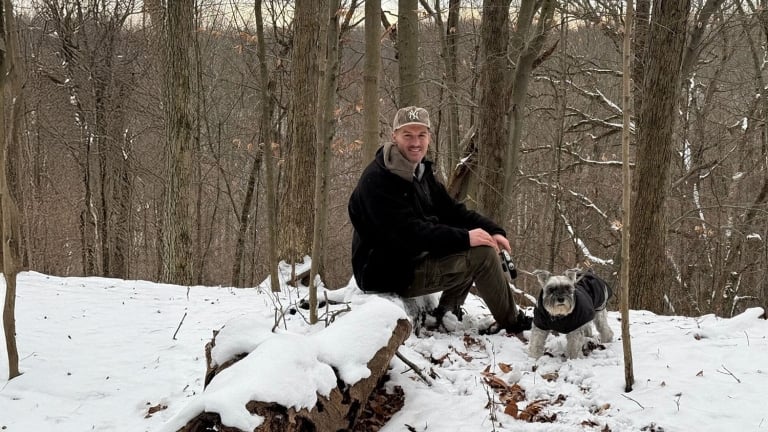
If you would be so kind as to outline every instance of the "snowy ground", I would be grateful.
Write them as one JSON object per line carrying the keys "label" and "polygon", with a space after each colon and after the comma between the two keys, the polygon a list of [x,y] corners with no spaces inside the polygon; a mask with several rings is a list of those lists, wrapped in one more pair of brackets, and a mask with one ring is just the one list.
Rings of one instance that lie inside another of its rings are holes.
{"label": "snowy ground", "polygon": [[[758,319],[763,310],[753,309],[730,320],[709,316],[694,318],[659,316],[641,311],[630,312],[635,383],[633,391],[625,394],[622,346],[619,340],[591,352],[587,358],[567,361],[559,355],[564,351],[565,337],[550,339],[546,347],[553,355],[534,361],[527,356],[527,346],[515,337],[478,335],[475,329],[489,319],[478,298],[470,298],[466,308],[470,316],[450,332],[413,334],[399,353],[436,377],[432,386],[423,383],[399,358],[392,361],[391,384],[404,388],[405,406],[382,431],[694,431],[768,431],[768,404],[764,401],[768,380],[768,321]],[[13,432],[44,431],[157,431],[200,397],[205,369],[204,346],[214,330],[233,320],[246,317],[272,327],[276,309],[288,309],[306,294],[305,290],[287,289],[277,298],[264,289],[236,289],[221,287],[186,287],[100,278],[60,278],[27,271],[19,276],[17,304],[17,337],[23,375],[7,383],[7,359],[3,342],[0,358],[0,430]],[[505,414],[502,400],[512,389],[523,389],[525,398],[516,404],[521,411],[528,406],[541,408],[536,418],[548,422],[530,423]],[[308,335],[320,330],[308,326],[300,313],[287,316],[285,333]],[[620,331],[619,314],[611,311],[609,321],[618,337]],[[361,295],[349,288],[332,294],[349,300]]]}

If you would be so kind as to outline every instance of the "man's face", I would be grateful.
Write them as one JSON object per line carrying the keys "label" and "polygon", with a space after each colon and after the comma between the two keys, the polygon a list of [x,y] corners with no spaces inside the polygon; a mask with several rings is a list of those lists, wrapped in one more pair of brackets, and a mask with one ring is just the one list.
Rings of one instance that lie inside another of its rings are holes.
{"label": "man's face", "polygon": [[393,140],[400,152],[412,163],[417,164],[423,159],[427,152],[431,137],[429,130],[426,126],[417,124],[403,126],[393,133]]}

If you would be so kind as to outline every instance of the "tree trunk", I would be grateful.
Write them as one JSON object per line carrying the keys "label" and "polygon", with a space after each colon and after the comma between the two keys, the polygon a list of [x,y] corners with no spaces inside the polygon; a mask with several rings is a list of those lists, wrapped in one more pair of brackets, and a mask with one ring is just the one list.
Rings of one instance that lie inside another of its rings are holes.
{"label": "tree trunk", "polygon": [[244,200],[240,212],[237,237],[236,238],[231,282],[233,287],[242,287],[244,282],[242,269],[246,237],[251,215],[251,208],[253,204],[256,187],[264,154],[267,148],[263,143],[258,148],[251,164],[251,168],[247,182]]}
{"label": "tree trunk", "polygon": [[622,58],[623,71],[622,90],[623,119],[622,138],[622,226],[620,282],[621,289],[620,300],[622,343],[624,357],[625,383],[625,392],[631,392],[634,382],[634,376],[629,323],[629,285],[631,206],[631,187],[630,154],[632,100],[631,59],[631,31],[633,23],[633,0],[628,0],[627,5],[625,23],[625,29],[631,29],[624,34]]}
{"label": "tree trunk", "polygon": [[642,103],[645,98],[643,94],[643,85],[645,77],[645,59],[650,28],[650,4],[651,0],[637,0],[636,5],[636,16],[634,22],[632,77],[633,81],[633,113],[640,113],[642,109]]}
{"label": "tree trunk", "polygon": [[630,228],[631,234],[630,259],[632,263],[630,270],[630,278],[636,288],[630,292],[630,308],[643,309],[658,313],[664,312],[665,306],[664,300],[666,283],[666,261],[665,238],[666,224],[664,208],[669,182],[670,164],[673,146],[673,132],[676,115],[675,111],[679,86],[682,55],[685,41],[686,27],[690,4],[689,0],[674,2],[655,0],[653,6],[648,45],[644,60],[646,75],[642,92],[645,96],[638,121],[638,141],[636,174],[634,179],[636,192],[631,211],[634,221]]}
{"label": "tree trunk", "polygon": [[[435,0],[433,9],[426,0],[420,0],[422,7],[434,18],[440,39],[440,56],[442,60],[442,69],[441,73],[443,82],[438,91],[439,107],[446,107],[437,112],[432,123],[434,146],[429,148],[434,150],[433,159],[438,176],[442,179],[447,179],[452,173],[453,168],[460,159],[459,148],[459,111],[457,94],[459,90],[458,78],[457,40],[459,28],[459,19],[458,15],[460,3],[458,0],[450,0],[447,25],[443,20],[440,0]],[[439,131],[443,129],[443,111],[447,112],[446,127],[448,131],[447,147],[443,146]]]}
{"label": "tree trunk", "polygon": [[315,175],[315,207],[317,212],[314,223],[311,270],[309,282],[310,324],[315,324],[317,320],[317,289],[316,278],[320,271],[321,265],[325,258],[325,250],[324,243],[328,217],[328,202],[330,171],[331,145],[335,131],[335,111],[338,74],[340,62],[339,53],[339,16],[340,0],[328,0],[327,16],[328,21],[324,46],[325,58],[321,61],[320,72],[321,82],[319,107],[316,119],[317,123],[317,148],[318,162]]}
{"label": "tree trunk", "polygon": [[499,91],[508,88],[507,57],[507,45],[509,37],[509,0],[488,0],[483,3],[481,30],[481,48],[484,60],[481,69],[481,93],[479,105],[478,134],[477,140],[478,148],[481,186],[478,197],[480,211],[492,219],[498,220],[501,215],[498,210],[501,205],[501,193],[504,183],[503,169],[508,135],[506,118],[507,104],[506,98],[499,97]]}
{"label": "tree trunk", "polygon": [[397,53],[399,77],[399,87],[398,108],[409,106],[416,106],[420,104],[418,51],[419,45],[418,18],[418,0],[398,0],[397,42]]}
{"label": "tree trunk", "polygon": [[190,43],[194,36],[192,32],[194,0],[180,0],[167,3],[165,45],[167,62],[164,80],[166,130],[167,138],[167,179],[164,202],[163,229],[163,273],[161,278],[163,282],[179,284],[191,284],[193,279],[191,255],[190,203],[191,152],[193,124],[190,100],[191,85],[190,68]]}
{"label": "tree trunk", "polygon": [[460,15],[460,0],[449,0],[449,8],[446,32],[446,84],[448,91],[448,156],[442,159],[447,162],[446,166],[449,167],[455,166],[460,157],[460,127],[459,106],[457,94],[459,86],[458,81],[458,48]]}
{"label": "tree trunk", "polygon": [[524,120],[524,110],[527,103],[527,95],[531,74],[539,58],[548,31],[553,25],[553,19],[555,8],[555,0],[546,0],[542,2],[529,1],[523,1],[513,35],[511,51],[517,53],[514,70],[512,77],[508,110],[509,130],[509,139],[504,154],[502,187],[497,189],[503,193],[498,202],[496,220],[502,220],[506,217],[515,182]]}
{"label": "tree trunk", "polygon": [[[22,87],[11,85],[9,90],[8,84],[17,83],[18,65],[13,64],[17,60],[18,44],[11,0],[3,0],[0,4],[0,202],[2,217],[0,221],[0,230],[2,234],[2,268],[6,284],[3,314],[3,325],[5,342],[8,359],[8,380],[12,379],[20,375],[18,350],[16,340],[15,307],[17,275],[20,267],[20,222],[14,194],[9,186],[16,183],[17,179],[9,178],[9,173],[17,173],[17,160],[10,159],[9,155],[18,154],[11,149],[19,145],[14,138],[13,131],[19,128],[20,116],[12,115],[20,108]],[[5,97],[7,89],[11,96],[10,107],[11,128],[6,123],[6,102]]]}
{"label": "tree trunk", "polygon": [[372,160],[379,145],[380,134],[379,129],[379,98],[378,94],[381,54],[380,43],[381,31],[380,19],[381,11],[381,0],[367,0],[365,4],[365,58],[363,75],[364,85],[363,103],[364,131],[362,155],[362,164],[363,168]]}
{"label": "tree trunk", "polygon": [[276,186],[273,161],[275,157],[273,148],[272,119],[274,108],[274,101],[271,90],[275,85],[270,79],[267,65],[266,48],[261,4],[262,0],[256,0],[254,8],[256,20],[258,43],[259,71],[261,82],[261,103],[262,109],[260,123],[263,151],[263,162],[265,166],[266,184],[266,198],[268,233],[268,266],[272,292],[280,291],[280,281],[278,273],[277,215],[276,192]]}
{"label": "tree trunk", "polygon": [[105,137],[105,175],[103,175],[102,187],[105,198],[105,234],[106,240],[104,276],[125,279],[129,277],[132,201],[131,161],[134,157],[131,146],[131,139],[126,119],[127,114],[125,105],[129,98],[128,83],[124,82],[113,82],[111,86],[113,90],[108,110],[111,118],[106,121],[107,133]]}
{"label": "tree trunk", "polygon": [[290,119],[290,143],[286,161],[287,185],[280,211],[280,258],[291,263],[298,262],[311,253],[312,231],[315,215],[313,192],[315,188],[314,176],[306,174],[315,172],[316,162],[316,132],[315,121],[317,110],[317,43],[319,35],[319,3],[315,0],[296,0],[292,60],[292,84],[293,90]]}

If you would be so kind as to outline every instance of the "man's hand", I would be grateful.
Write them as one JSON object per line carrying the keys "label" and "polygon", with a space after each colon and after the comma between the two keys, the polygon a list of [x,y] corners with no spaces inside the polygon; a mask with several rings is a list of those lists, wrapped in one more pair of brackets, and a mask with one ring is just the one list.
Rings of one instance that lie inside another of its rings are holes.
{"label": "man's hand", "polygon": [[511,252],[510,245],[507,239],[502,234],[496,234],[492,236],[486,231],[480,228],[477,228],[469,231],[470,247],[483,246],[488,246],[493,247],[496,252],[500,252],[501,249]]}
{"label": "man's hand", "polygon": [[499,234],[496,234],[492,236],[497,245],[497,252],[501,250],[506,250],[506,251],[511,253],[511,247],[508,240],[503,235]]}
{"label": "man's hand", "polygon": [[486,231],[480,228],[476,228],[469,231],[470,247],[485,246],[489,246],[494,248],[498,253],[499,247],[496,240]]}

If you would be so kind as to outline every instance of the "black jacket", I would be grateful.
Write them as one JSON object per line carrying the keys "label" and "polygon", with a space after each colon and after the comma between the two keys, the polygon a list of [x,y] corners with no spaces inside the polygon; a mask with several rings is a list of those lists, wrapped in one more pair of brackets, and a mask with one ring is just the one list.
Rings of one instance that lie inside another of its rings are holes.
{"label": "black jacket", "polygon": [[383,147],[377,151],[375,159],[367,166],[349,200],[348,207],[349,216],[354,228],[352,244],[352,263],[355,280],[361,289],[372,292],[393,292],[401,294],[412,284],[415,266],[428,255],[439,257],[469,249],[469,229],[482,228],[492,235],[499,234],[506,235],[504,230],[487,218],[467,208],[449,195],[444,186],[434,178],[431,161],[423,160],[425,171],[419,180],[415,178],[410,182],[388,170],[384,165]]}
{"label": "black jacket", "polygon": [[534,311],[534,325],[543,330],[550,330],[565,334],[574,331],[594,318],[595,312],[604,308],[605,304],[612,295],[612,291],[606,282],[590,271],[586,272],[579,272],[575,286],[575,303],[573,312],[566,316],[552,317],[544,307],[543,296],[543,288],[539,296],[537,305]]}

